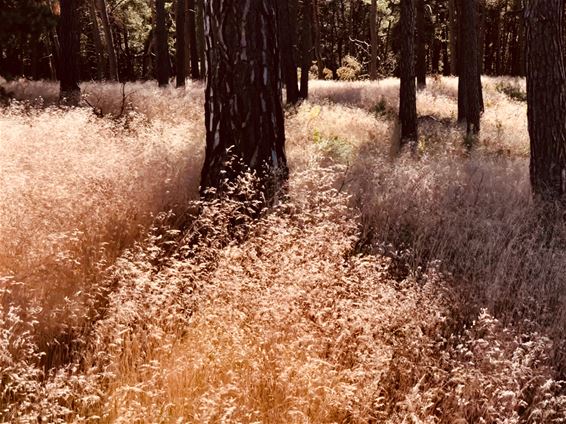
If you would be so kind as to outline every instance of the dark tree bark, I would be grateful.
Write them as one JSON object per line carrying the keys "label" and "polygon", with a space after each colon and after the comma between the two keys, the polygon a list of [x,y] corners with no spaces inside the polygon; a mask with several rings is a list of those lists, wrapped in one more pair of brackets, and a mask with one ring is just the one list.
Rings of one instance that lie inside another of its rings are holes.
{"label": "dark tree bark", "polygon": [[312,30],[311,32],[312,13],[311,0],[303,0],[303,16],[301,24],[301,38],[300,42],[301,46],[301,75],[300,92],[299,94],[301,99],[307,99],[309,91],[309,74],[312,61]]}
{"label": "dark tree bark", "polygon": [[176,0],[176,7],[175,19],[176,23],[176,84],[177,88],[185,86],[186,74],[185,40],[185,0]]}
{"label": "dark tree bark", "polygon": [[160,87],[166,87],[169,83],[169,57],[166,22],[165,0],[155,0],[156,15],[155,28],[157,51],[157,79]]}
{"label": "dark tree bark", "polygon": [[100,80],[104,79],[105,62],[103,45],[99,27],[96,6],[94,1],[89,1],[88,8],[90,17],[92,24],[92,34],[97,56],[97,79]]}
{"label": "dark tree bark", "polygon": [[514,12],[517,16],[516,32],[517,32],[516,42],[513,48],[512,58],[513,62],[512,67],[512,74],[516,76],[525,76],[525,59],[524,55],[525,47],[525,25],[523,17],[523,0],[515,0],[514,5]]}
{"label": "dark tree bark", "polygon": [[400,98],[399,117],[401,128],[401,144],[412,141],[416,142],[418,137],[417,128],[416,94],[415,77],[415,23],[416,19],[415,12],[415,0],[401,0],[400,19],[401,37],[400,70]]}
{"label": "dark tree bark", "polygon": [[60,85],[60,99],[71,105],[76,105],[79,103],[81,94],[79,84],[80,78],[79,74],[80,34],[78,10],[79,0],[60,0],[60,6],[61,12],[58,27],[61,51],[59,71]]}
{"label": "dark tree bark", "polygon": [[[204,33],[204,0],[192,0],[196,2],[196,23],[197,55],[200,62],[200,78],[204,78],[206,73],[206,65]],[[191,67],[195,63],[196,67],[196,62],[192,62]]]}
{"label": "dark tree bark", "polygon": [[566,75],[563,56],[563,0],[527,0],[525,12],[526,36],[528,119],[531,148],[530,177],[534,193],[546,200],[562,199],[566,193],[566,118]]}
{"label": "dark tree bark", "polygon": [[110,21],[107,9],[107,5],[105,0],[95,0],[97,8],[100,14],[103,31],[105,36],[106,48],[108,57],[109,75],[109,80],[119,81],[117,59],[115,48],[113,33],[111,28]]}
{"label": "dark tree bark", "polygon": [[201,78],[201,74],[199,66],[199,57],[197,39],[197,29],[196,20],[197,12],[196,7],[195,0],[187,0],[187,25],[189,44],[190,66],[191,78],[197,80]]}
{"label": "dark tree bark", "polygon": [[479,134],[480,128],[480,116],[483,109],[478,38],[478,7],[477,0],[460,0],[458,10],[461,45],[468,48],[459,50],[459,61],[460,65],[459,74],[459,81],[458,116],[460,121],[466,121],[467,125],[467,133]]}
{"label": "dark tree bark", "polygon": [[288,172],[284,146],[285,138],[281,88],[278,38],[275,3],[271,0],[233,0],[207,0],[205,10],[205,31],[207,66],[206,100],[205,104],[206,142],[206,155],[201,177],[201,192],[204,196],[208,188],[223,189],[225,178],[233,179],[243,171],[253,170],[263,183],[262,191],[268,201],[276,195]]}
{"label": "dark tree bark", "polygon": [[449,36],[450,58],[450,73],[453,75],[457,75],[458,69],[457,41],[457,33],[456,10],[456,0],[448,0],[449,15],[448,19],[449,25]]}
{"label": "dark tree bark", "polygon": [[289,0],[277,0],[277,5],[279,21],[279,39],[281,55],[282,75],[286,87],[287,101],[290,104],[296,104],[299,99],[299,93],[297,73],[297,68],[294,55],[293,33],[296,29],[291,25],[289,5]]}
{"label": "dark tree bark", "polygon": [[370,36],[371,42],[370,73],[370,80],[376,80],[378,76],[377,73],[378,47],[377,20],[377,0],[371,0],[370,19]]}
{"label": "dark tree bark", "polygon": [[321,37],[320,18],[320,12],[319,7],[318,0],[310,0],[312,7],[311,17],[312,21],[312,27],[314,39],[314,52],[317,63],[318,79],[325,79],[324,71],[325,67],[322,55]]}
{"label": "dark tree bark", "polygon": [[417,36],[417,52],[416,67],[417,85],[420,90],[426,87],[426,73],[427,69],[426,58],[426,46],[425,39],[426,41],[425,26],[425,0],[416,0],[417,28],[416,32]]}

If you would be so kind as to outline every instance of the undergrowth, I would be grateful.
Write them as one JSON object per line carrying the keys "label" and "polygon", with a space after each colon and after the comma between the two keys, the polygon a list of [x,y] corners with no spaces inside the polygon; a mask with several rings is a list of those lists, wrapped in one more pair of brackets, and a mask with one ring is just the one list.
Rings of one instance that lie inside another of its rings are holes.
{"label": "undergrowth", "polygon": [[[195,83],[185,91],[159,91],[148,84],[87,84],[84,90],[98,110],[53,108],[57,87],[48,83],[12,83],[6,89],[22,100],[0,110],[1,151],[0,280],[0,416],[4,422],[347,423],[566,423],[564,376],[564,228],[560,222],[544,227],[529,192],[525,106],[496,90],[505,79],[485,79],[486,112],[479,143],[471,153],[462,145],[462,131],[454,124],[456,79],[438,79],[418,94],[422,133],[417,155],[391,158],[397,86],[393,79],[376,84],[314,82],[311,102],[288,112],[289,201],[250,221],[238,201],[197,201],[203,141],[202,87]],[[254,182],[246,178],[233,188],[243,197]],[[127,93],[127,115],[120,114]]]}

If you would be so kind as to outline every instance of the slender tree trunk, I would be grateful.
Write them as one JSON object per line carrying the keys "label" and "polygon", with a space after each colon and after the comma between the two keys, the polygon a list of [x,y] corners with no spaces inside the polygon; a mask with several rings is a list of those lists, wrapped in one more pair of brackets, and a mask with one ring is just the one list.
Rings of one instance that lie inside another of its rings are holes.
{"label": "slender tree trunk", "polygon": [[415,26],[416,22],[415,9],[415,0],[401,0],[400,21],[401,34],[400,83],[400,98],[399,117],[401,128],[401,145],[410,142],[416,142],[418,138],[417,125],[416,93],[415,78]]}
{"label": "slender tree trunk", "polygon": [[318,75],[318,79],[325,79],[324,73],[325,65],[322,57],[321,44],[320,21],[318,0],[310,0],[312,7],[312,25],[314,37],[314,50],[315,56],[317,63]]}
{"label": "slender tree trunk", "polygon": [[458,12],[461,41],[461,45],[467,46],[466,50],[461,50],[459,56],[461,67],[459,71],[459,119],[467,121],[467,132],[475,134],[479,133],[480,129],[480,116],[483,109],[481,87],[481,78],[479,66],[478,28],[477,5],[477,0],[460,0]]}
{"label": "slender tree trunk", "polygon": [[379,45],[378,45],[377,22],[377,0],[371,0],[370,23],[371,52],[370,65],[370,80],[377,80],[377,69],[378,51]]}
{"label": "slender tree trunk", "polygon": [[176,24],[176,82],[177,88],[185,86],[186,74],[185,40],[185,0],[176,0],[176,12],[175,16]]}
{"label": "slender tree trunk", "polygon": [[95,0],[96,2],[97,8],[100,14],[103,30],[105,37],[106,46],[108,58],[109,72],[109,79],[119,81],[118,70],[116,53],[114,45],[114,39],[113,34],[111,28],[109,17],[107,9],[107,5],[105,0]]}
{"label": "slender tree trunk", "polygon": [[207,65],[207,78],[205,112],[207,135],[206,155],[201,180],[201,188],[203,195],[209,187],[223,190],[225,178],[232,179],[249,168],[259,176],[263,184],[262,190],[268,201],[276,196],[282,182],[288,175],[284,145],[285,139],[281,88],[276,6],[272,0],[236,0],[229,2],[218,0],[207,0],[205,12],[205,30]]}
{"label": "slender tree trunk", "polygon": [[513,50],[513,75],[518,76],[525,76],[525,59],[524,55],[525,47],[525,24],[523,16],[523,0],[515,0],[514,11],[517,15],[517,41],[516,45]]}
{"label": "slender tree trunk", "polygon": [[60,0],[61,13],[58,26],[61,51],[59,72],[60,84],[60,99],[65,102],[71,105],[78,105],[81,93],[79,85],[80,37],[80,32],[78,14],[78,0]]}
{"label": "slender tree trunk", "polygon": [[416,67],[417,85],[420,90],[426,87],[426,77],[427,65],[426,61],[425,24],[425,0],[416,0],[417,28],[416,32],[417,34],[417,52]]}
{"label": "slender tree trunk", "polygon": [[94,0],[88,2],[88,7],[90,18],[92,23],[92,27],[93,39],[97,55],[97,79],[101,81],[104,77],[105,62],[103,46],[102,40],[98,23],[98,19],[95,5]]}
{"label": "slender tree trunk", "polygon": [[155,41],[154,29],[151,29],[144,44],[144,50],[142,66],[142,79],[150,79],[153,74],[153,66],[152,53],[154,49]]}
{"label": "slender tree trunk", "polygon": [[534,193],[546,200],[563,199],[566,192],[566,115],[566,74],[563,56],[563,0],[527,0],[525,11],[527,58],[526,73],[527,77],[528,119],[531,148],[530,177]]}
{"label": "slender tree trunk", "polygon": [[350,5],[349,7],[350,13],[348,25],[348,54],[351,56],[355,56],[355,45],[353,41],[354,37],[355,17],[356,0],[350,0]]}
{"label": "slender tree trunk", "polygon": [[282,75],[286,87],[287,101],[290,105],[298,102],[299,98],[299,92],[297,74],[297,68],[294,57],[294,47],[292,37],[293,26],[291,28],[290,17],[289,4],[288,0],[277,0],[279,37],[279,42],[281,54]]}
{"label": "slender tree trunk", "polygon": [[312,14],[311,0],[303,0],[303,15],[301,25],[301,71],[300,96],[301,99],[307,99],[309,91],[309,74],[312,61],[312,32],[311,30]]}
{"label": "slender tree trunk", "polygon": [[449,16],[449,39],[450,55],[451,75],[457,75],[458,69],[457,41],[457,33],[456,10],[456,0],[448,0]]}
{"label": "slender tree trunk", "polygon": [[156,14],[156,25],[155,29],[157,49],[157,76],[159,87],[167,87],[169,83],[169,58],[165,8],[165,0],[155,0]]}
{"label": "slender tree trunk", "polygon": [[191,78],[197,80],[201,78],[201,72],[199,66],[199,57],[197,39],[197,27],[196,22],[197,12],[196,7],[195,0],[188,0],[188,13],[187,17],[188,23],[187,28],[189,32],[188,36],[189,38],[190,67],[191,71]]}
{"label": "slender tree trunk", "polygon": [[[204,78],[206,71],[206,65],[204,33],[204,0],[192,0],[196,2],[197,9],[196,20],[196,37],[197,55],[200,62],[200,74],[199,78]],[[193,56],[191,53],[191,65],[192,69],[195,69],[193,76],[196,75],[196,61],[193,61]]]}

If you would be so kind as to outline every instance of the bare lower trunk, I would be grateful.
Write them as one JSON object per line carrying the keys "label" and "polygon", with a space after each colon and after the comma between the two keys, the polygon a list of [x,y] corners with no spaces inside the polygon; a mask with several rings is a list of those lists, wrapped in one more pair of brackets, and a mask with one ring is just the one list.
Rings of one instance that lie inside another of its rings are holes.
{"label": "bare lower trunk", "polygon": [[263,183],[262,190],[268,200],[275,196],[282,182],[287,176],[287,165],[284,146],[285,140],[280,74],[279,52],[275,4],[270,0],[236,0],[230,3],[219,0],[208,0],[205,6],[205,31],[207,66],[208,70],[206,90],[205,117],[207,135],[206,155],[201,177],[201,190],[204,195],[209,187],[222,190],[226,179],[232,180],[245,170],[253,170]]}
{"label": "bare lower trunk", "polygon": [[279,21],[279,37],[281,56],[281,68],[284,82],[286,87],[287,101],[290,104],[295,104],[299,99],[299,93],[297,75],[297,68],[294,56],[294,49],[292,33],[295,28],[291,26],[289,4],[288,0],[277,0],[277,5]]}
{"label": "bare lower trunk", "polygon": [[176,0],[176,11],[175,15],[176,25],[176,84],[178,88],[185,86],[186,72],[185,42],[185,0]]}
{"label": "bare lower trunk", "polygon": [[60,4],[61,8],[61,12],[58,27],[61,51],[59,71],[60,85],[60,99],[65,102],[71,105],[75,105],[79,103],[81,93],[79,85],[79,68],[80,32],[78,14],[78,0],[61,0]]}
{"label": "bare lower trunk", "polygon": [[457,41],[457,34],[456,11],[456,0],[448,0],[449,14],[449,37],[450,59],[450,71],[452,75],[457,75],[458,69]]}
{"label": "bare lower trunk", "polygon": [[98,23],[98,19],[95,5],[94,0],[88,2],[88,9],[90,17],[92,24],[92,34],[97,56],[97,79],[101,81],[104,77],[105,62],[103,45],[99,27]]}
{"label": "bare lower trunk", "polygon": [[370,17],[370,27],[371,47],[370,70],[370,80],[377,80],[377,71],[378,49],[377,20],[377,0],[372,0],[371,6]]}
{"label": "bare lower trunk", "polygon": [[563,4],[562,0],[527,0],[525,13],[527,57],[527,65],[526,69],[527,79],[528,119],[531,148],[530,177],[534,193],[547,200],[563,199],[566,192],[566,115],[566,75],[563,56]]}
{"label": "bare lower trunk", "polygon": [[417,28],[416,32],[417,36],[417,48],[416,69],[417,85],[420,90],[426,87],[426,72],[427,68],[426,59],[425,27],[425,5],[424,0],[416,0]]}
{"label": "bare lower trunk", "polygon": [[480,129],[480,117],[483,107],[482,96],[478,39],[478,27],[477,0],[460,0],[458,12],[459,20],[461,44],[467,46],[466,50],[461,49],[459,56],[460,67],[459,72],[459,110],[458,115],[461,121],[466,121],[467,125],[467,132],[475,134],[479,133]]}
{"label": "bare lower trunk", "polygon": [[400,98],[399,117],[401,128],[401,144],[413,141],[416,142],[418,137],[417,128],[416,94],[415,75],[415,25],[416,21],[415,10],[415,0],[401,0],[400,22],[401,32],[401,37],[400,80]]}
{"label": "bare lower trunk", "polygon": [[155,28],[157,51],[157,76],[159,87],[166,87],[169,82],[169,58],[167,34],[165,8],[165,0],[155,0],[156,13]]}
{"label": "bare lower trunk", "polygon": [[191,78],[197,80],[201,78],[201,71],[199,67],[199,58],[197,36],[197,25],[196,23],[197,13],[195,0],[188,0],[187,4],[188,8],[187,12],[187,19],[188,23],[186,27],[188,31],[190,63]]}
{"label": "bare lower trunk", "polygon": [[106,50],[107,50],[109,70],[109,78],[112,80],[119,81],[118,72],[117,59],[114,44],[114,40],[107,9],[107,5],[105,0],[96,0],[96,4],[100,14],[104,35],[105,33]]}
{"label": "bare lower trunk", "polygon": [[312,14],[312,10],[310,2],[312,0],[303,0],[303,18],[301,24],[301,72],[300,95],[300,99],[307,99],[309,91],[309,74],[312,61],[312,34],[311,30]]}

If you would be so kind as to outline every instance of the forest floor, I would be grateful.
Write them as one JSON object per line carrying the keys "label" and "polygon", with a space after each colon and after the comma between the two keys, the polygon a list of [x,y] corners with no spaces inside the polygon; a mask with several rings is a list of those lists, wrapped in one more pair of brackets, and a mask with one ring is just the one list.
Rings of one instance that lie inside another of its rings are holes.
{"label": "forest floor", "polygon": [[[199,202],[198,183],[204,148],[203,86],[192,82],[185,91],[156,89],[153,83],[83,85],[90,107],[67,109],[56,108],[57,86],[51,83],[0,82],[18,101],[0,109],[0,422],[251,423],[566,423],[566,344],[566,226],[562,219],[545,226],[529,192],[528,143],[524,80],[484,78],[485,111],[480,138],[471,145],[455,122],[457,79],[436,78],[418,96],[420,135],[416,152],[395,154],[398,81],[390,79],[375,83],[312,82],[312,99],[287,113],[287,151],[290,168],[289,201],[252,222],[241,214],[241,205],[229,201]],[[248,180],[233,188],[245,193]]]}

